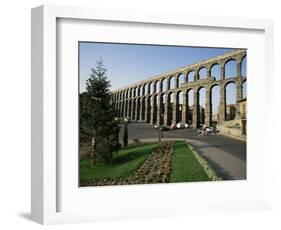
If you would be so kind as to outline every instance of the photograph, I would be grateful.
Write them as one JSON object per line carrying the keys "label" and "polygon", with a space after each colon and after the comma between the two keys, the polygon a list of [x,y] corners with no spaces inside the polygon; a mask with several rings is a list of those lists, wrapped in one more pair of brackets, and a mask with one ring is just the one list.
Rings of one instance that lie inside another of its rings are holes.
{"label": "photograph", "polygon": [[202,182],[242,180],[247,179],[247,55],[247,48],[187,46],[154,44],[135,44],[96,42],[92,41],[78,41],[78,48],[79,110],[79,149],[78,153],[79,163],[79,187],[148,184]]}

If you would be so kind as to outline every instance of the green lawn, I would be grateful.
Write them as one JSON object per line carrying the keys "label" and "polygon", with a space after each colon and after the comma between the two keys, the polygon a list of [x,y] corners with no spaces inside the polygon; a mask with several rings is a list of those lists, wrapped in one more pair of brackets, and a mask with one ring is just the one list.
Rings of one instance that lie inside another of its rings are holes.
{"label": "green lawn", "polygon": [[125,149],[121,150],[117,153],[114,154],[113,159],[113,163],[109,165],[110,164],[97,164],[93,167],[89,158],[82,158],[80,161],[80,182],[86,182],[99,180],[107,178],[107,179],[112,178],[112,179],[129,176],[132,173],[138,169],[147,158],[150,153],[157,147],[157,143],[146,143],[148,144],[143,144],[136,146],[129,147]]}
{"label": "green lawn", "polygon": [[209,178],[189,148],[184,141],[178,141],[174,142],[174,153],[172,163],[172,168],[170,178],[170,182],[180,182],[201,181],[207,181],[211,180]]}

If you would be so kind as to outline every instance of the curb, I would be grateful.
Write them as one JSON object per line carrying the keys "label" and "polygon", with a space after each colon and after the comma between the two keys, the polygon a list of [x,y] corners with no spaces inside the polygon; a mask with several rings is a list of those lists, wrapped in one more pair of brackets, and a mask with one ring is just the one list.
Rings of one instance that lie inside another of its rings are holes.
{"label": "curb", "polygon": [[223,179],[219,177],[211,167],[205,159],[201,157],[197,151],[192,147],[194,146],[192,146],[186,142],[187,145],[190,149],[195,157],[198,161],[200,165],[201,165],[203,169],[211,180],[214,181],[219,181]]}

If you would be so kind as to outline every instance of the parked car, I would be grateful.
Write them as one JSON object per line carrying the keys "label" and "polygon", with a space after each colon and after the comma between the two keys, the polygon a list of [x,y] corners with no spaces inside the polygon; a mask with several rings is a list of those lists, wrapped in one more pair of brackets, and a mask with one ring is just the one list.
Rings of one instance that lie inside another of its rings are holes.
{"label": "parked car", "polygon": [[214,131],[213,127],[206,127],[205,130],[207,134],[211,133],[215,132]]}
{"label": "parked car", "polygon": [[185,128],[185,123],[181,122],[180,122],[178,123],[177,123],[176,127],[179,129]]}

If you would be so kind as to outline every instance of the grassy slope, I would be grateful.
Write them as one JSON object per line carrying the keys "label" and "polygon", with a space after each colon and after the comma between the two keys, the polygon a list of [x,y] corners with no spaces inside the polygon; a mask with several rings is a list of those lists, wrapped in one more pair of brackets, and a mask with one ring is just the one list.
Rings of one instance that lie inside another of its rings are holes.
{"label": "grassy slope", "polygon": [[84,158],[80,160],[80,177],[81,181],[86,181],[99,180],[107,178],[117,178],[129,176],[133,172],[138,169],[147,158],[150,153],[156,148],[157,144],[153,143],[148,144],[144,144],[139,146],[131,147],[121,150],[113,156],[113,163],[109,165],[105,164],[97,164],[93,167],[90,159]]}
{"label": "grassy slope", "polygon": [[210,180],[205,172],[195,157],[184,141],[178,141],[174,143],[174,153],[172,163],[172,169],[170,177],[170,182],[180,182],[201,181],[206,181]]}

